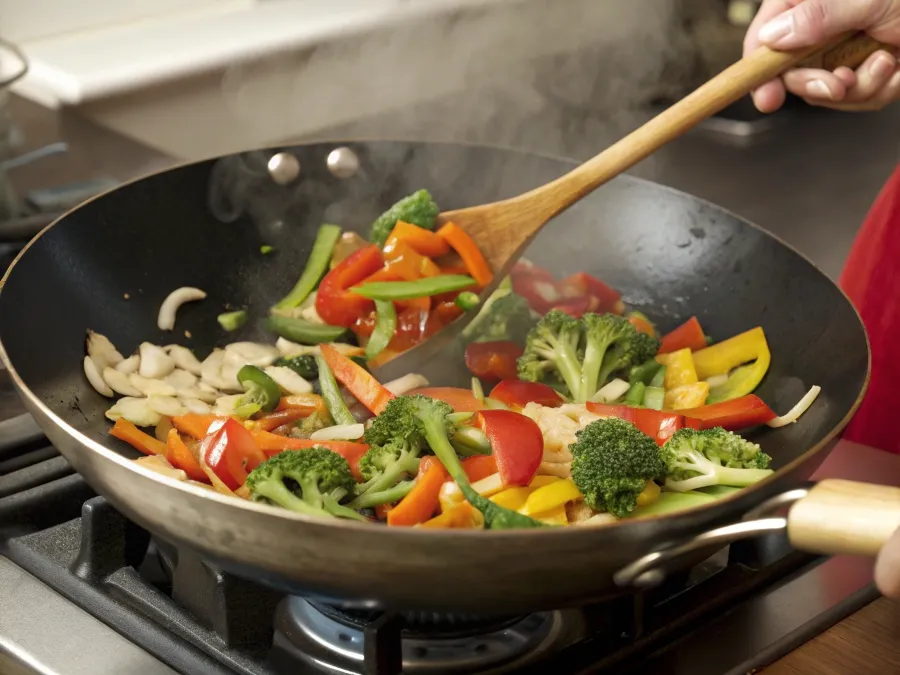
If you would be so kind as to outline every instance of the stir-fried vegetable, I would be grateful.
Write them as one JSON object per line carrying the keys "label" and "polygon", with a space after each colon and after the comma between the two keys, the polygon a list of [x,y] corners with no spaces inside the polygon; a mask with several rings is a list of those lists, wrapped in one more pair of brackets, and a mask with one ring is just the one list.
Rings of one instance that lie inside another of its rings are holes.
{"label": "stir-fried vegetable", "polygon": [[461,275],[441,275],[412,281],[377,281],[369,282],[354,287],[350,290],[357,295],[375,300],[407,300],[416,298],[429,297],[460,290],[474,286],[476,282],[472,277]]}
{"label": "stir-fried vegetable", "polygon": [[393,336],[396,329],[397,319],[396,310],[392,301],[384,300],[375,300],[376,314],[376,320],[375,327],[366,347],[366,359],[371,360],[377,357],[388,345]]}
{"label": "stir-fried vegetable", "polygon": [[371,227],[370,239],[378,245],[383,246],[399,220],[427,230],[434,230],[440,210],[427,190],[422,189],[400,200],[375,220]]}
{"label": "stir-fried vegetable", "polygon": [[229,332],[235,331],[243,326],[248,321],[248,314],[246,310],[238,310],[236,311],[226,312],[218,315],[217,320],[223,329]]}
{"label": "stir-fried vegetable", "polygon": [[323,224],[319,229],[311,251],[301,276],[288,294],[272,308],[276,310],[287,310],[297,307],[309,296],[328,269],[334,247],[341,235],[341,228],[335,225]]}
{"label": "stir-fried vegetable", "polygon": [[267,318],[267,328],[277,335],[291,341],[304,344],[315,344],[335,342],[341,338],[347,330],[343,327],[314,323],[298,317],[290,317],[273,315]]}
{"label": "stir-fried vegetable", "polygon": [[348,408],[342,396],[332,371],[327,360],[323,355],[318,355],[316,359],[320,388],[328,411],[336,424],[353,424],[355,420]]}

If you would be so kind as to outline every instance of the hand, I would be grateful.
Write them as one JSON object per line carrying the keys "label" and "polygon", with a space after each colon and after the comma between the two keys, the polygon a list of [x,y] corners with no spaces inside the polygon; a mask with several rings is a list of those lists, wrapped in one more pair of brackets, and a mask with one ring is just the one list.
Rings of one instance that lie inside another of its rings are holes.
{"label": "hand", "polygon": [[886,596],[900,600],[900,529],[898,529],[883,547],[877,559],[875,570],[875,578],[878,589]]}
{"label": "hand", "polygon": [[[764,0],[758,14],[748,30],[744,43],[745,56],[761,45],[780,50],[792,50],[819,44],[831,37],[850,30],[863,30],[882,43],[900,47],[900,0]],[[761,112],[773,112],[783,105],[787,90],[804,99],[808,104],[850,111],[877,110],[900,98],[900,70],[895,54],[880,50],[869,57],[856,71],[843,66],[832,72],[819,69],[799,68],[788,71],[781,78],[762,85],[753,94],[755,105]]]}

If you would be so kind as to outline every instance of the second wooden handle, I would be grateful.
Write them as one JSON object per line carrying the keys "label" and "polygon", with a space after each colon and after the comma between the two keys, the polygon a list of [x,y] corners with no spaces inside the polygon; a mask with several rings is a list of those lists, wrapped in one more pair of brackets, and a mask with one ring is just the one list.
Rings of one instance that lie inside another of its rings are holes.
{"label": "second wooden handle", "polygon": [[841,480],[830,479],[822,481],[812,488],[807,496],[792,506],[788,515],[788,536],[793,546],[806,552],[831,555],[848,554],[875,557],[883,545],[900,526],[900,488]]}

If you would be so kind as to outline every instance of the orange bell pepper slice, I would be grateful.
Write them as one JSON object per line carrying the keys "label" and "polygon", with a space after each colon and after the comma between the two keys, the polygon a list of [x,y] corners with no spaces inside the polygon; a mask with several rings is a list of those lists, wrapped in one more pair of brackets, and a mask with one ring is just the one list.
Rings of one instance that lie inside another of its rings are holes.
{"label": "orange bell pepper slice", "polygon": [[152,436],[142,431],[130,421],[120,418],[115,423],[108,433],[112,436],[127,443],[141,452],[147,455],[165,455],[166,449],[166,444]]}
{"label": "orange bell pepper slice", "polygon": [[421,461],[415,485],[412,489],[387,515],[387,522],[389,526],[413,526],[427,521],[433,516],[439,505],[439,495],[441,487],[448,477],[446,470],[437,458],[433,456],[426,456]]}
{"label": "orange bell pepper slice", "polygon": [[190,479],[201,482],[208,483],[209,479],[206,475],[190,450],[180,436],[176,428],[172,428],[168,433],[167,437],[165,457],[175,467],[184,471]]}
{"label": "orange bell pepper slice", "polygon": [[337,381],[344,385],[356,399],[360,401],[366,408],[376,415],[380,414],[389,401],[394,398],[393,394],[382,386],[370,373],[361,366],[342,354],[331,345],[323,344],[320,348],[325,361],[331,369]]}
{"label": "orange bell pepper slice", "polygon": [[306,450],[315,447],[325,448],[342,456],[347,460],[356,481],[362,480],[358,465],[361,458],[370,448],[367,444],[344,441],[319,441],[282,436],[261,430],[251,430],[250,432],[255,442],[262,452],[268,456],[272,456],[284,451]]}
{"label": "orange bell pepper slice", "polygon": [[493,280],[493,274],[489,265],[475,242],[467,233],[454,223],[450,222],[441,227],[436,233],[445,239],[448,243],[459,255],[471,275],[480,287],[486,287]]}
{"label": "orange bell pepper slice", "polygon": [[309,393],[296,395],[282,396],[276,408],[276,411],[298,410],[302,412],[305,417],[317,412],[321,414],[327,413],[327,407],[322,397],[316,394]]}
{"label": "orange bell pepper slice", "polygon": [[398,243],[403,243],[407,245],[418,254],[432,258],[446,254],[450,251],[450,247],[446,241],[435,233],[415,225],[402,221],[397,221],[384,246],[383,251],[386,257],[392,253]]}
{"label": "orange bell pepper slice", "polygon": [[463,502],[438,515],[425,522],[421,523],[420,527],[426,528],[445,529],[479,529],[483,527],[484,523],[483,515],[476,509],[467,502]]}
{"label": "orange bell pepper slice", "polygon": [[290,408],[266,414],[251,422],[245,423],[248,428],[270,431],[282,426],[287,425],[309,416],[312,413],[308,413],[302,408],[298,407],[296,408]]}
{"label": "orange bell pepper slice", "polygon": [[498,473],[497,464],[495,458],[491,455],[475,455],[462,460],[461,464],[466,475],[472,484],[482,479],[492,475]]}
{"label": "orange bell pepper slice", "polygon": [[224,416],[211,414],[198,414],[190,413],[182,416],[176,416],[172,418],[172,424],[179,432],[197,440],[203,440],[206,436],[209,428],[211,424],[219,420],[228,419]]}

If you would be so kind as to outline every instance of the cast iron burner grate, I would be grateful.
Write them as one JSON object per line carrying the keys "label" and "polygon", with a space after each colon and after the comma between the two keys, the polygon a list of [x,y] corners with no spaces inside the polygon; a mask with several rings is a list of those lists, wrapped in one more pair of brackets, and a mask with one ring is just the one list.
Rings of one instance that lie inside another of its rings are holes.
{"label": "cast iron burner grate", "polygon": [[[374,675],[468,673],[483,675],[516,672],[524,675],[653,672],[659,675],[715,675],[745,673],[768,663],[875,598],[868,562],[851,566],[837,558],[826,562],[791,551],[782,537],[732,547],[658,589],[579,609],[545,612],[522,617],[451,616],[425,612],[360,611],[284,595],[224,572],[189,550],[155,540],[92,491],[30,426],[20,428],[21,443],[0,443],[0,553],[176,671],[192,675],[312,675],[330,673]],[[780,599],[796,612],[814,604],[822,582],[813,578],[814,571],[828,568],[845,586],[831,606],[809,610],[788,627],[762,622],[767,606]],[[786,598],[776,595],[796,586],[795,595]]]}

